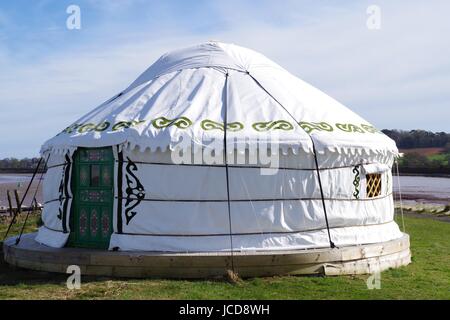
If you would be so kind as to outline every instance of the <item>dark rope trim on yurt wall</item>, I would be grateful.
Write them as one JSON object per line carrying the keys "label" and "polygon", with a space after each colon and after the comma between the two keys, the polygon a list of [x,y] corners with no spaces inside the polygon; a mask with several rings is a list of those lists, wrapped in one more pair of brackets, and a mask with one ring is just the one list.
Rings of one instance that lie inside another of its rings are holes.
{"label": "dark rope trim on yurt wall", "polygon": [[[318,176],[319,186],[321,194],[322,199],[322,203],[325,217],[326,226],[328,234],[331,249],[336,247],[334,243],[331,238],[331,235],[328,220],[328,216],[325,202],[324,198],[323,187],[321,183],[320,171],[318,163],[317,154],[314,144],[314,141],[311,135],[309,134],[302,128],[309,137],[313,145],[313,150],[316,167],[316,171]],[[265,88],[262,84],[247,71],[247,75],[263,90],[280,106],[284,109],[289,116],[293,119],[296,124],[298,122],[293,115]]]}
{"label": "dark rope trim on yurt wall", "polygon": [[[198,203],[211,203],[218,202],[216,203],[231,202],[267,202],[290,201],[314,201],[323,199],[321,198],[310,198],[305,197],[301,198],[269,198],[237,199],[166,199],[148,198],[144,198],[140,201],[149,202],[175,202]],[[373,201],[382,200],[389,197],[393,195],[393,192],[386,195],[370,198],[354,199],[356,198],[323,198],[327,201],[336,201],[359,202],[366,202]],[[119,197],[115,196],[115,199],[120,198],[123,200],[133,200],[129,197]],[[57,201],[58,200],[52,200]]]}
{"label": "dark rope trim on yurt wall", "polygon": [[[144,198],[140,201],[153,202],[172,202],[201,203],[228,202],[226,201],[235,202],[266,202],[289,201],[310,201],[321,200],[321,198],[302,197],[300,198],[269,198],[237,199],[180,199]],[[392,192],[385,195],[372,198],[327,198],[323,198],[327,201],[337,201],[360,202],[365,202],[381,200],[393,196]],[[55,202],[59,201],[61,199],[55,199],[44,202],[44,205]],[[122,197],[114,196],[115,199],[128,200],[133,198],[127,197]]]}
{"label": "dark rope trim on yurt wall", "polygon": [[228,108],[228,86],[229,76],[228,71],[225,76],[224,95],[224,133],[223,137],[224,153],[224,158],[226,177],[227,201],[229,221],[229,235],[230,239],[231,259],[231,268],[233,272],[235,272],[234,263],[234,257],[233,238],[232,232],[231,209],[230,197],[229,180],[229,168],[228,164],[227,141],[227,130],[228,118],[227,120],[228,114],[227,110]]}
{"label": "dark rope trim on yurt wall", "polygon": [[[72,187],[70,182],[71,182],[72,169],[73,161],[69,155],[64,156],[66,160],[66,164],[64,168],[64,193],[65,197],[63,207],[62,221],[62,225],[64,232],[64,233],[68,233],[70,228],[70,223],[67,219],[68,203],[71,198],[68,191]],[[68,229],[68,224],[69,224],[69,228]],[[71,189],[71,193],[73,192]]]}
{"label": "dark rope trim on yurt wall", "polygon": [[[142,233],[124,232],[123,235],[135,235],[139,236],[160,237],[220,237],[229,236],[229,233],[200,234],[185,234],[163,233],[148,233],[144,234]],[[312,228],[310,229],[297,230],[287,231],[267,231],[249,232],[245,232],[233,233],[233,236],[242,236],[265,235],[286,235],[302,233],[320,231],[326,228]],[[359,227],[374,226],[380,226],[389,224],[395,222],[395,220],[391,220],[386,222],[376,223],[361,225],[357,225],[339,226],[331,227],[331,229],[338,229]]]}
{"label": "dark rope trim on yurt wall", "polygon": [[59,167],[65,166],[67,163],[65,162],[60,164],[49,166],[48,165],[47,170]]}
{"label": "dark rope trim on yurt wall", "polygon": [[117,176],[117,195],[118,193],[117,202],[117,231],[118,235],[123,233],[122,212],[122,190],[123,176],[122,178],[123,170],[123,153],[120,149],[119,151],[119,145],[117,148],[118,159]]}
{"label": "dark rope trim on yurt wall", "polygon": [[[221,168],[225,168],[225,165],[219,164],[210,164],[204,163],[200,164],[176,163],[149,162],[144,161],[133,161],[133,163],[138,164],[152,165],[159,166],[175,166],[198,167]],[[319,170],[321,171],[342,169],[353,168],[357,165],[364,166],[372,164],[376,164],[376,162],[367,162],[363,163],[359,162],[354,164],[332,167],[324,168],[326,167],[320,167]],[[271,168],[269,167],[260,166],[252,165],[242,165],[230,164],[228,168],[235,169],[256,169],[260,170],[262,168]],[[279,167],[278,170],[297,171],[316,171],[318,168],[299,168]],[[126,163],[129,161],[125,160],[122,162]],[[117,160],[114,161],[118,162]]]}

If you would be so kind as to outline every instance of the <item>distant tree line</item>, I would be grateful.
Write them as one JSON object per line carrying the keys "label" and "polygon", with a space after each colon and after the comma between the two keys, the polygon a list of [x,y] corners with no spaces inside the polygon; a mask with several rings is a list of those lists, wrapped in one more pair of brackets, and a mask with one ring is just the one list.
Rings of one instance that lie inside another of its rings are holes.
{"label": "distant tree line", "polygon": [[39,161],[39,158],[26,158],[22,159],[10,158],[6,158],[4,159],[0,159],[0,169],[34,169],[37,165]]}
{"label": "distant tree line", "polygon": [[398,148],[402,149],[421,148],[429,148],[434,147],[445,148],[450,151],[450,134],[443,132],[438,132],[434,133],[429,131],[421,130],[413,130],[409,131],[397,130],[391,130],[385,129],[381,131],[391,138],[396,142]]}
{"label": "distant tree line", "polygon": [[[36,168],[40,158],[26,158],[22,159],[12,158],[6,158],[4,159],[0,159],[0,172],[5,173],[29,173],[34,172],[35,168]],[[39,172],[43,172],[42,168],[43,164],[42,163]]]}
{"label": "distant tree line", "polygon": [[442,152],[429,156],[421,153],[420,150],[404,154],[399,160],[399,169],[401,173],[422,174],[450,174],[450,134],[443,132],[437,132],[435,133],[423,130],[413,130],[409,131],[395,130],[388,130],[386,129],[381,131],[383,132],[395,141],[399,149],[439,148],[443,148]]}

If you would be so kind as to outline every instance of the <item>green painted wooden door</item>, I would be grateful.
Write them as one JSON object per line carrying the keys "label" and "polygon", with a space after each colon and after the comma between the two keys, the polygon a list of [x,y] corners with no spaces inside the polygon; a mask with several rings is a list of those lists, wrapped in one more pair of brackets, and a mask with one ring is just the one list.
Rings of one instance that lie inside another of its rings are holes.
{"label": "green painted wooden door", "polygon": [[107,148],[79,148],[74,155],[74,163],[72,175],[72,183],[73,199],[70,225],[71,227],[71,233],[69,239],[69,246],[77,247],[100,248],[107,249],[112,231],[113,211],[113,187],[114,159],[111,146]]}

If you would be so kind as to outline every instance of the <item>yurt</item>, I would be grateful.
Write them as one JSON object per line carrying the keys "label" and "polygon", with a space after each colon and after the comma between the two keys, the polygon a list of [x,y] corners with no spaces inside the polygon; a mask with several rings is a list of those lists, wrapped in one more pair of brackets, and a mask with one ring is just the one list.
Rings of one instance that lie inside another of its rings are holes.
{"label": "yurt", "polygon": [[301,80],[261,54],[232,44],[209,42],[164,54],[128,87],[70,125],[42,146],[41,154],[48,168],[43,185],[44,207],[42,215],[43,225],[37,233],[25,235],[17,245],[13,237],[5,242],[5,259],[12,264],[38,270],[65,272],[68,265],[79,265],[83,273],[119,276],[204,277],[219,276],[231,270],[244,277],[280,274],[346,274],[371,273],[408,264],[410,260],[409,239],[394,220],[393,181],[391,170],[398,153],[395,143],[371,124],[329,96]]}

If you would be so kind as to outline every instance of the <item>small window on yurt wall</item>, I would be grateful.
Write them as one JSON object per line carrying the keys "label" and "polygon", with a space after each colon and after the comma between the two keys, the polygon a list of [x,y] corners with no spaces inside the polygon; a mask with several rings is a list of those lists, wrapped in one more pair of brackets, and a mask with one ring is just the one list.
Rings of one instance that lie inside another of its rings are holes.
{"label": "small window on yurt wall", "polygon": [[377,173],[373,174],[366,174],[366,194],[368,198],[370,198],[377,197],[381,195],[381,174]]}

